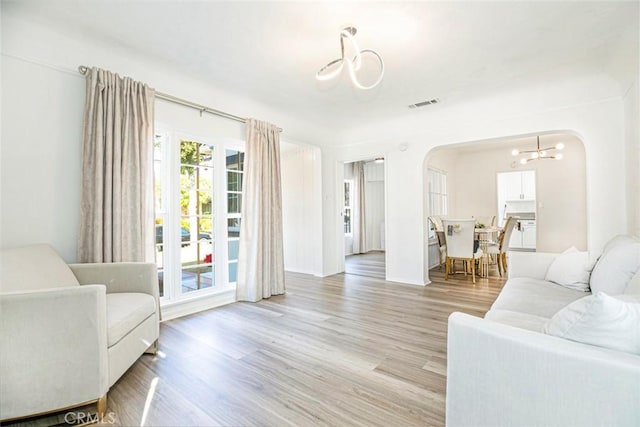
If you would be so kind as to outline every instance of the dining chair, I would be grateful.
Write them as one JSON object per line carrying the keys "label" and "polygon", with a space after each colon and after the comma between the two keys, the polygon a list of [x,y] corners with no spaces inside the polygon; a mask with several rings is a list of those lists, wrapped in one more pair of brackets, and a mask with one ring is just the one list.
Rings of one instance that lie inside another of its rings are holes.
{"label": "dining chair", "polygon": [[490,257],[496,255],[499,275],[502,276],[502,272],[507,272],[507,253],[509,249],[509,246],[512,233],[517,223],[516,219],[510,216],[509,216],[506,221],[502,231],[500,232],[497,243],[488,246],[486,250]]}
{"label": "dining chair", "polygon": [[456,273],[453,271],[455,261],[459,260],[463,261],[464,267],[465,275],[469,266],[472,274],[473,283],[475,283],[476,269],[476,262],[483,256],[483,251],[479,248],[474,251],[475,219],[470,219],[447,219],[443,220],[443,228],[446,246],[445,276],[445,280],[448,280],[449,275]]}
{"label": "dining chair", "polygon": [[445,242],[444,233],[442,230],[442,225],[441,221],[439,227],[437,222],[436,217],[429,216],[428,219],[432,226],[434,230],[436,237],[439,249],[439,268],[441,269],[443,264],[445,263],[446,255],[446,246]]}

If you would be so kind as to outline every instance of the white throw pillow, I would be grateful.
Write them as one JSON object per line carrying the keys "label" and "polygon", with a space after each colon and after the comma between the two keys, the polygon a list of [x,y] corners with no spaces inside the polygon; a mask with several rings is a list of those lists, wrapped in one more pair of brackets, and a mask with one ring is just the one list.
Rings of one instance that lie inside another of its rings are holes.
{"label": "white throw pillow", "polygon": [[544,279],[565,287],[585,292],[589,291],[589,258],[587,252],[579,252],[574,246],[564,252],[556,256],[550,265]]}
{"label": "white throw pillow", "polygon": [[610,295],[616,295],[624,293],[627,286],[631,279],[640,268],[640,243],[634,242],[632,243],[620,244],[610,249],[602,255],[596,264],[591,274],[590,283],[592,293],[605,292]]}
{"label": "white throw pillow", "polygon": [[640,355],[640,296],[634,295],[628,295],[617,297],[611,297],[600,291],[599,293],[582,298],[568,305],[553,316],[546,324],[544,328],[544,333],[569,340]]}
{"label": "white throw pillow", "polygon": [[604,254],[615,247],[623,245],[631,244],[640,242],[640,239],[634,236],[628,235],[621,235],[623,234],[615,236],[605,244],[602,254]]}

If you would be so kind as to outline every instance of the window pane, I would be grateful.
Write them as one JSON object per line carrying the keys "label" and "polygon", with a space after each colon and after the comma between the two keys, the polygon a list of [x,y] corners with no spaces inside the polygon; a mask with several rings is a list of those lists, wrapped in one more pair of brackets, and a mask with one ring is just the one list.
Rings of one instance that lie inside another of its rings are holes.
{"label": "window pane", "polygon": [[349,182],[345,182],[344,185],[344,194],[345,198],[344,202],[344,206],[350,206],[350,184]]}
{"label": "window pane", "polygon": [[163,289],[164,261],[163,250],[163,245],[156,245],[156,261],[158,269],[159,291],[159,296],[162,297],[164,296]]}
{"label": "window pane", "polygon": [[344,231],[347,235],[351,233],[351,209],[347,207],[344,211]]}
{"label": "window pane", "polygon": [[194,243],[183,244],[181,250],[181,261],[182,271],[181,284],[183,293],[214,286],[213,263],[213,245],[209,242]]}
{"label": "window pane", "polygon": [[211,192],[202,191],[194,192],[196,196],[196,203],[195,210],[196,214],[201,215],[212,215],[212,197]]}
{"label": "window pane", "polygon": [[186,141],[182,140],[180,144],[180,159],[182,165],[191,165],[195,166],[198,165],[212,167],[213,163],[212,159],[213,155],[213,148],[205,144],[194,141]]}
{"label": "window pane", "polygon": [[228,259],[231,261],[236,260],[238,259],[239,245],[239,240],[229,240],[228,245]]}
{"label": "window pane", "polygon": [[243,171],[244,161],[244,153],[236,150],[232,150],[226,149],[226,169],[231,170]]}
{"label": "window pane", "polygon": [[227,187],[228,191],[235,191],[242,192],[242,173],[231,171],[227,171]]}
{"label": "window pane", "polygon": [[228,213],[240,213],[241,209],[241,194],[237,193],[228,193],[227,195],[228,209]]}
{"label": "window pane", "polygon": [[240,227],[241,219],[239,218],[229,218],[227,219],[228,227],[228,237],[239,237],[240,233]]}
{"label": "window pane", "polygon": [[237,281],[237,262],[230,262],[228,266],[229,274],[229,283],[233,283]]}

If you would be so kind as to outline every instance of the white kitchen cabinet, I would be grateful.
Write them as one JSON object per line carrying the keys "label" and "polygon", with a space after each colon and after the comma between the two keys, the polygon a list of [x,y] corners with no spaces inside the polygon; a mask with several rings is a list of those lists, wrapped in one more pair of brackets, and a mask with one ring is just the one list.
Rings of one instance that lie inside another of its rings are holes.
{"label": "white kitchen cabinet", "polygon": [[522,199],[527,200],[535,200],[536,198],[535,171],[521,171],[521,185]]}
{"label": "white kitchen cabinet", "polygon": [[518,225],[514,229],[510,241],[510,248],[515,249],[536,249],[536,220],[520,220]]}
{"label": "white kitchen cabinet", "polygon": [[532,222],[532,224],[527,224],[528,221],[523,223],[521,227],[522,241],[522,247],[526,249],[536,249],[536,230],[535,221]]}
{"label": "white kitchen cabinet", "polygon": [[503,193],[502,195],[506,201],[523,200],[535,200],[536,196],[535,175],[535,171],[522,171],[516,172],[502,173],[498,175],[499,187]]}

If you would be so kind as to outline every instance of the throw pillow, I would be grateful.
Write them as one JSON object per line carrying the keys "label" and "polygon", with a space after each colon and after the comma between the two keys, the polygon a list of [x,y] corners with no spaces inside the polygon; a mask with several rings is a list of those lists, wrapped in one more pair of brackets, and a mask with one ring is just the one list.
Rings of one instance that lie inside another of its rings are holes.
{"label": "throw pillow", "polygon": [[560,254],[553,260],[546,273],[545,280],[550,281],[559,285],[569,288],[585,292],[589,291],[589,258],[587,252],[580,252],[574,247],[572,247]]}
{"label": "throw pillow", "polygon": [[603,254],[597,262],[591,274],[590,283],[592,293],[601,292],[605,292],[610,295],[616,295],[624,293],[627,285],[640,268],[640,243],[636,242],[635,243],[623,244],[613,247]]}
{"label": "throw pillow", "polygon": [[640,355],[640,296],[632,295],[627,295],[615,298],[607,295],[602,292],[575,301],[559,311],[545,324],[544,333],[573,341]]}
{"label": "throw pillow", "polygon": [[634,236],[628,235],[621,235],[623,234],[615,236],[605,244],[602,254],[604,254],[615,247],[623,245],[636,243],[640,242],[640,239]]}

